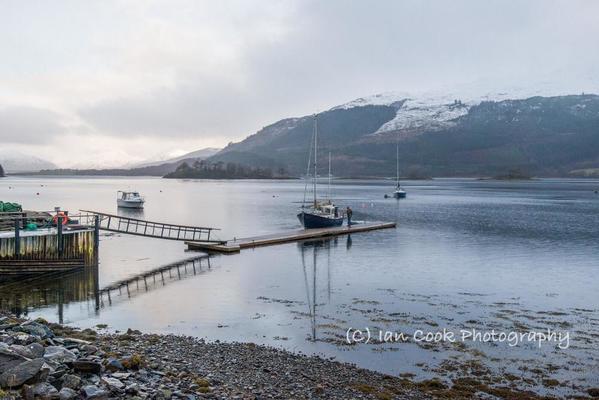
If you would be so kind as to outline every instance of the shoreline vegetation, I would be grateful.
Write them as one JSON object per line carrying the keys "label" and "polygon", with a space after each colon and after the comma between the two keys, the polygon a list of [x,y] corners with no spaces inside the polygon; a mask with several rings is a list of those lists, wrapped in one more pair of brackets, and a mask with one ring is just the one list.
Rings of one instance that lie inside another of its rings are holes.
{"label": "shoreline vegetation", "polygon": [[[448,383],[435,378],[416,382],[407,374],[395,377],[315,356],[308,356],[250,343],[209,342],[191,337],[168,335],[145,334],[131,329],[124,333],[100,333],[91,329],[82,330],[48,322],[40,318],[34,321],[0,313],[0,399],[34,398],[57,399],[96,399],[117,398],[140,399],[194,399],[203,398],[224,399],[232,398],[249,399],[268,398],[287,399],[291,398],[364,399],[436,399],[490,397],[517,399],[538,399],[545,398],[531,392],[500,385],[491,386],[471,378],[457,378]],[[106,325],[96,325],[97,330],[105,332]]]}
{"label": "shoreline vegetation", "polygon": [[270,168],[251,167],[240,164],[219,162],[214,163],[210,163],[203,160],[199,160],[192,163],[191,165],[185,162],[178,166],[174,172],[166,174],[163,178],[170,179],[288,179],[292,178],[285,169],[281,168],[274,171]]}
{"label": "shoreline vegetation", "polygon": [[[61,169],[43,170],[35,172],[19,172],[4,174],[8,176],[65,176],[69,177],[86,176],[129,177],[160,177],[168,179],[220,179],[224,180],[261,179],[268,180],[285,179],[302,179],[302,176],[290,174],[285,168],[253,167],[242,164],[219,162],[211,162],[204,160],[187,160],[182,162],[175,168],[170,164],[166,164],[128,169],[119,168],[115,169]],[[585,173],[570,174],[566,176],[533,176],[518,169],[511,169],[506,172],[492,176],[470,175],[460,175],[432,176],[425,173],[411,171],[405,176],[400,177],[400,181],[430,180],[446,178],[453,178],[474,179],[482,181],[493,180],[501,181],[532,180],[548,178],[596,179],[599,174],[585,169]],[[372,175],[350,175],[346,176],[334,176],[333,180],[395,180],[397,177]],[[0,177],[3,177],[3,171],[0,164]]]}
{"label": "shoreline vegetation", "polygon": [[535,179],[535,178],[526,173],[519,170],[511,170],[506,173],[498,175],[488,178],[479,178],[479,180],[490,180],[511,181],[527,181]]}

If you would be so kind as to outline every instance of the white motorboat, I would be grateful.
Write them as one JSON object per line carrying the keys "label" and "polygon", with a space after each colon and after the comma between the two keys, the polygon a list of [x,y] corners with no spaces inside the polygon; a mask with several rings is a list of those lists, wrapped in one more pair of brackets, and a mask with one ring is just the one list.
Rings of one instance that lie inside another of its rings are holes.
{"label": "white motorboat", "polygon": [[118,207],[126,208],[141,209],[144,207],[145,199],[137,192],[117,191],[117,203]]}

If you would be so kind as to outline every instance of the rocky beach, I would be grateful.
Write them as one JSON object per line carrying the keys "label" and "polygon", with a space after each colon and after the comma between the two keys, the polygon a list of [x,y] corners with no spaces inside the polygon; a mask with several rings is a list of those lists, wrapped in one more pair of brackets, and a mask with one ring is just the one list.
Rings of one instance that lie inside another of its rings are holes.
{"label": "rocky beach", "polygon": [[[117,398],[140,399],[316,399],[417,399],[450,398],[485,398],[530,399],[545,398],[505,386],[489,386],[472,378],[456,379],[450,384],[435,379],[416,382],[405,376],[394,377],[323,358],[298,354],[250,343],[205,342],[192,337],[146,334],[133,330],[122,333],[98,333],[106,328],[80,330],[40,320],[19,319],[11,315],[1,315],[0,321],[0,399],[100,399]],[[592,390],[584,398],[599,396],[599,390]]]}

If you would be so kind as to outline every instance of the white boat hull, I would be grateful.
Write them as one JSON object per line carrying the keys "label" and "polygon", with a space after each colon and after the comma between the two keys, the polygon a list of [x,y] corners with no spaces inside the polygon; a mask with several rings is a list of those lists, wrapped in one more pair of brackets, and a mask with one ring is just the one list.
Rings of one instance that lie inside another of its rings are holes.
{"label": "white boat hull", "polygon": [[117,199],[117,203],[118,207],[124,208],[141,209],[144,207],[144,201],[142,200],[127,200]]}

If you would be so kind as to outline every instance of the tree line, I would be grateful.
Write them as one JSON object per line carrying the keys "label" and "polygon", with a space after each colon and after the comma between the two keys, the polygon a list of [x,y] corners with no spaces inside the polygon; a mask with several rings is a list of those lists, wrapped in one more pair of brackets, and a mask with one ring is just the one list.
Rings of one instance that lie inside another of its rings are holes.
{"label": "tree line", "polygon": [[284,168],[280,168],[274,171],[270,168],[264,167],[255,167],[229,162],[217,161],[219,162],[209,162],[205,160],[198,160],[190,164],[185,162],[178,166],[176,170],[164,176],[164,178],[179,178],[202,179],[271,179],[288,178],[289,176],[287,172]]}

